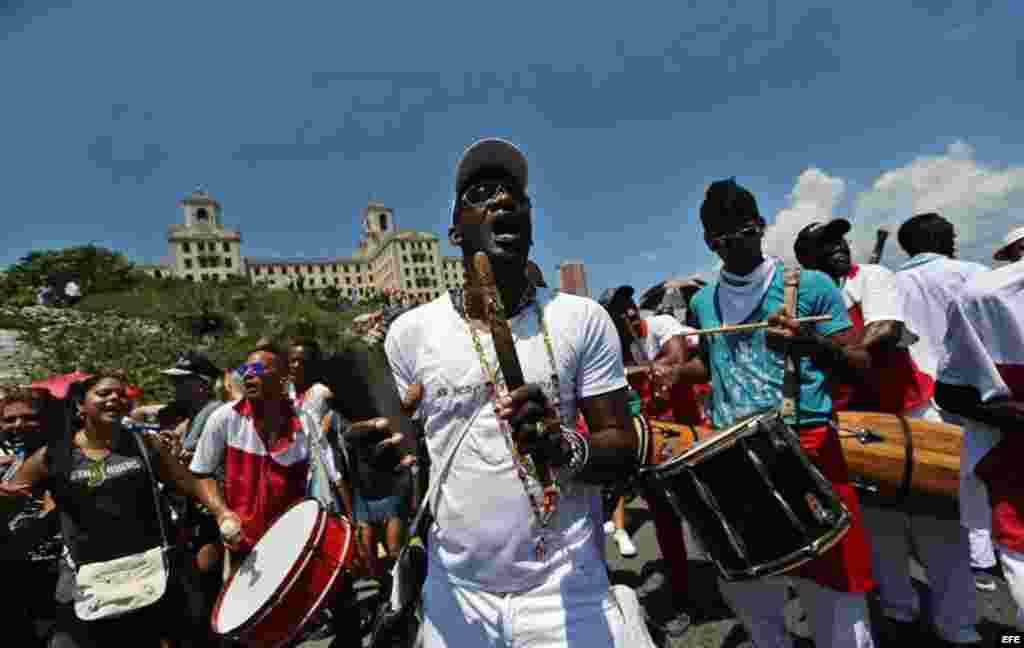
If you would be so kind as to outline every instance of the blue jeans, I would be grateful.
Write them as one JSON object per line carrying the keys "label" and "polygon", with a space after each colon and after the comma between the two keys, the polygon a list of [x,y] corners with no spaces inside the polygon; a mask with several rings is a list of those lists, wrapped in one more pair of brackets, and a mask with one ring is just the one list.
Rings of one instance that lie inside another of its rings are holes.
{"label": "blue jeans", "polygon": [[353,503],[353,514],[356,522],[380,522],[395,518],[404,518],[408,515],[406,497],[402,495],[393,495],[378,499],[364,498],[357,495],[352,497]]}

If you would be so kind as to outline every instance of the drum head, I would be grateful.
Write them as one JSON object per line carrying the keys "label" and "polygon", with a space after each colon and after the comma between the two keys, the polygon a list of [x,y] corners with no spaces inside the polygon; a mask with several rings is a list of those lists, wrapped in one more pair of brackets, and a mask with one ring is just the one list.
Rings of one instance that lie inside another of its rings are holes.
{"label": "drum head", "polygon": [[293,506],[281,515],[255,546],[222,593],[220,605],[213,619],[214,630],[221,634],[228,634],[238,630],[255,616],[285,585],[294,568],[308,551],[309,540],[318,526],[321,510],[319,503],[314,500],[305,500]]}

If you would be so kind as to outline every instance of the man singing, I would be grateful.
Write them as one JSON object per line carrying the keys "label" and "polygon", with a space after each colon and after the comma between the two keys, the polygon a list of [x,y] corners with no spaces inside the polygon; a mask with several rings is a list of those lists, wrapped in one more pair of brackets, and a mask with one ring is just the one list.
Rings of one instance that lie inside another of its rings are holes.
{"label": "man singing", "polygon": [[[425,392],[419,408],[431,461],[431,481],[440,480],[439,493],[430,504],[436,521],[429,533],[429,568],[424,590],[424,648],[525,645],[547,647],[626,648],[624,618],[611,595],[604,563],[596,542],[592,512],[599,489],[592,485],[615,479],[636,464],[637,441],[629,423],[625,372],[614,326],[604,309],[590,299],[539,289],[528,279],[526,268],[533,237],[526,157],[514,146],[503,140],[487,139],[468,147],[457,167],[450,242],[462,249],[467,278],[464,293],[450,293],[403,315],[390,327],[385,346],[400,393],[419,382]],[[507,394],[484,309],[483,294],[471,262],[474,253],[486,252],[494,271],[526,385]],[[530,459],[531,454],[553,468],[557,488],[544,488]],[[575,432],[576,410],[581,409],[591,432],[589,438]]]}

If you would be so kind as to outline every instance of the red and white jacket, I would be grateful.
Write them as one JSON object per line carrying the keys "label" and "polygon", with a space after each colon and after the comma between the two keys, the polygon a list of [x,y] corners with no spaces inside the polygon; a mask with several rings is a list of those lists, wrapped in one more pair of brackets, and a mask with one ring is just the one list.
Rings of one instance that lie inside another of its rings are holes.
{"label": "red and white jacket", "polygon": [[[962,297],[950,310],[949,324],[944,351],[939,363],[939,381],[948,384],[975,387],[984,403],[1000,399],[1024,400],[1024,263],[1019,262],[978,275],[965,284]],[[975,473],[987,483],[992,507],[993,538],[999,543],[1019,552],[1024,551],[1024,472],[1021,468],[1024,451],[1024,434],[1019,430],[1003,431],[1003,439],[975,466]]]}
{"label": "red and white jacket", "polygon": [[[865,385],[852,386],[835,382],[833,386],[833,406],[836,411],[850,409],[885,412],[899,414],[927,403],[934,394],[934,379],[918,367],[907,348],[870,350],[872,366]],[[862,331],[870,324],[881,321],[897,321],[906,324],[895,274],[878,264],[855,265],[842,284],[842,293],[854,328]]]}

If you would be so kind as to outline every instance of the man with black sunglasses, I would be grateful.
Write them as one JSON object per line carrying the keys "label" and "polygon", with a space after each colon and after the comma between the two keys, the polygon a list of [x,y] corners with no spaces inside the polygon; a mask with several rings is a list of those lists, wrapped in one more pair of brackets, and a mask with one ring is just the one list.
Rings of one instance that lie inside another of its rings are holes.
{"label": "man with black sunglasses", "polygon": [[[617,479],[636,465],[638,446],[628,413],[626,377],[618,337],[609,315],[594,300],[536,287],[526,271],[533,235],[526,157],[505,140],[487,139],[468,147],[457,167],[450,242],[462,249],[467,278],[463,293],[452,291],[397,318],[386,337],[385,348],[400,392],[421,383],[424,393],[416,415],[423,421],[433,480],[440,480],[438,495],[429,503],[435,520],[428,537],[429,561],[424,591],[423,647],[428,648],[507,645],[551,647],[623,648],[636,645],[614,601],[593,521],[602,483]],[[485,252],[492,266],[526,384],[507,394],[484,307],[484,294],[471,261],[476,252]],[[546,487],[528,456],[541,457],[553,470],[554,482]],[[586,438],[575,430],[577,411],[582,411],[591,434]]]}
{"label": "man with black sunglasses", "polygon": [[[690,303],[691,324],[697,329],[767,320],[772,327],[740,333],[702,337],[698,355],[689,355],[683,371],[684,379],[695,383],[711,381],[710,414],[714,428],[726,429],[753,414],[781,408],[785,354],[797,351],[809,361],[802,361],[797,416],[785,419],[798,432],[802,447],[833,486],[852,515],[851,527],[837,546],[789,574],[807,611],[817,646],[869,648],[873,646],[865,594],[873,588],[869,545],[861,520],[857,497],[850,482],[837,433],[832,424],[832,402],[827,387],[827,374],[865,370],[869,365],[867,354],[858,348],[859,334],[852,327],[839,290],[827,275],[813,271],[801,271],[795,316],[832,316],[807,330],[784,313],[784,269],[780,260],[762,254],[764,223],[753,195],[731,179],[711,184],[700,210],[706,242],[724,261],[719,278],[696,292]],[[719,582],[720,591],[758,646],[792,646],[783,615],[788,586],[784,580],[767,579],[743,582]]]}

